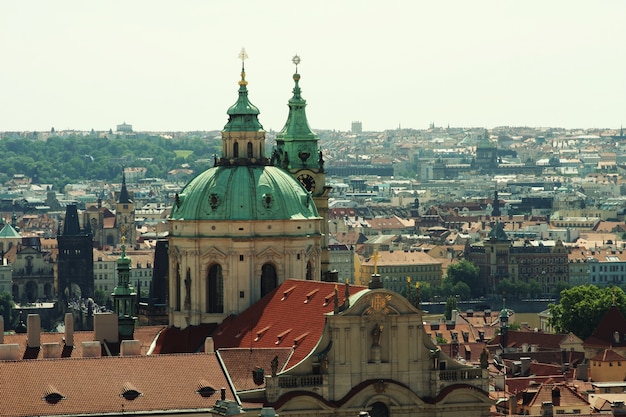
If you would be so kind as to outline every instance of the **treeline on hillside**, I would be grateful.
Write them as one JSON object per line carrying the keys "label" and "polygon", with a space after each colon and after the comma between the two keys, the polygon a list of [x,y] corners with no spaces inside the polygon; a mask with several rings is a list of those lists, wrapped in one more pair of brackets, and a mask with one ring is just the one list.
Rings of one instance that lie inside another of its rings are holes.
{"label": "treeline on hillside", "polygon": [[52,184],[60,191],[67,183],[86,180],[120,181],[123,167],[145,167],[147,171],[146,176],[164,178],[170,170],[189,164],[190,168],[197,172],[208,168],[207,159],[212,161],[214,155],[221,153],[221,142],[213,138],[205,138],[197,136],[169,139],[158,136],[135,138],[116,136],[107,138],[74,135],[65,137],[53,136],[44,141],[33,137],[4,137],[0,142],[0,183],[4,183],[16,174],[23,174],[31,178],[33,183]]}

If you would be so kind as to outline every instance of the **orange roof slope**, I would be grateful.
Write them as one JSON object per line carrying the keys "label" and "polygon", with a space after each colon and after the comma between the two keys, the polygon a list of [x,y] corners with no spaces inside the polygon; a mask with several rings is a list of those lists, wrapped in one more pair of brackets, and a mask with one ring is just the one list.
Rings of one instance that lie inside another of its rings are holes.
{"label": "orange roof slope", "polygon": [[[325,321],[324,313],[333,312],[335,291],[336,286],[340,305],[344,302],[345,285],[333,283],[290,279],[285,281],[281,285],[238,316],[226,319],[212,334],[216,349],[237,347],[246,348],[266,348],[293,347],[294,351],[287,368],[292,366],[304,359],[317,344],[323,332]],[[367,288],[362,286],[349,286],[349,294],[353,295]]]}
{"label": "orange roof slope", "polygon": [[[220,389],[229,385],[215,354],[185,354],[181,355],[168,355],[74,359],[60,359],[6,362],[1,363],[0,380],[2,404],[0,414],[7,417],[31,415],[94,415],[155,410],[173,410],[206,409],[212,407],[220,396]],[[197,392],[202,387],[215,389],[215,393],[204,397]],[[234,399],[233,393],[227,388],[226,399]],[[133,390],[140,395],[133,399]]]}
{"label": "orange roof slope", "polygon": [[293,352],[291,348],[263,348],[259,349],[237,348],[230,349],[226,348],[218,350],[218,354],[231,381],[235,390],[238,392],[259,389],[264,387],[264,383],[260,385],[255,382],[253,378],[253,373],[257,367],[264,369],[264,375],[271,375],[271,363],[275,356],[278,358],[278,373],[284,367]]}

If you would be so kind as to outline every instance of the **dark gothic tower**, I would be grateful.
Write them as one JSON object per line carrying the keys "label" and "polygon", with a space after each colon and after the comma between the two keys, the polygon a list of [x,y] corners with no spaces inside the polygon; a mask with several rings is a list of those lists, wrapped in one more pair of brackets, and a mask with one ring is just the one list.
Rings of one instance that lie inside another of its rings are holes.
{"label": "dark gothic tower", "polygon": [[126,185],[125,175],[123,173],[122,184],[118,201],[116,205],[116,228],[118,232],[118,242],[122,242],[122,237],[124,237],[132,249],[135,246],[136,242],[135,217],[135,206],[133,201],[131,198]]}
{"label": "dark gothic tower", "polygon": [[494,190],[494,195],[492,207],[492,211],[491,215],[496,217],[500,217],[501,216],[501,212],[499,199],[497,190]]}
{"label": "dark gothic tower", "polygon": [[72,298],[88,298],[94,296],[93,264],[93,241],[91,232],[87,229],[81,229],[76,204],[71,204],[66,207],[65,219],[63,223],[62,233],[57,237],[59,250],[57,262],[58,266],[58,281],[57,294],[60,300],[67,301]]}

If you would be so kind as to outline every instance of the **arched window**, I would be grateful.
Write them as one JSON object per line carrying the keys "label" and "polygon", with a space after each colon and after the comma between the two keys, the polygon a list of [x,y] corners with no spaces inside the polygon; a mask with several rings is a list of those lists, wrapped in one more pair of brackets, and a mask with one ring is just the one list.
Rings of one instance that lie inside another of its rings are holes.
{"label": "arched window", "polygon": [[387,405],[382,402],[375,402],[372,406],[370,413],[370,417],[389,417],[389,410],[387,406]]}
{"label": "arched window", "polygon": [[222,267],[218,264],[214,264],[209,268],[207,285],[206,288],[207,292],[206,297],[206,313],[223,313],[224,308],[223,303],[224,293],[223,282]]}
{"label": "arched window", "polygon": [[312,272],[312,265],[310,261],[307,263],[306,270],[306,280],[311,280],[313,279]]}
{"label": "arched window", "polygon": [[180,312],[181,308],[181,282],[180,269],[179,265],[176,265],[176,270],[175,291],[175,310]]}
{"label": "arched window", "polygon": [[233,146],[233,156],[236,158],[240,157],[239,156],[239,147],[238,142],[235,142]]}
{"label": "arched window", "polygon": [[253,156],[253,144],[250,142],[248,142],[247,147],[247,156],[248,158],[252,158]]}
{"label": "arched window", "polygon": [[35,302],[38,297],[38,287],[36,282],[34,281],[28,281],[26,284],[26,296],[29,302]]}
{"label": "arched window", "polygon": [[271,263],[267,263],[262,266],[261,281],[261,298],[267,294],[277,287],[278,282],[277,281],[277,275],[275,267]]}

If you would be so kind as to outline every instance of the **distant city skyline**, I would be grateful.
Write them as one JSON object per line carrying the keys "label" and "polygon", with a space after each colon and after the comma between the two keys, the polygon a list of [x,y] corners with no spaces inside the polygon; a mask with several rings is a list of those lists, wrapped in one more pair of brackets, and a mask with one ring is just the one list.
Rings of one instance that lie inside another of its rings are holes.
{"label": "distant city skyline", "polygon": [[366,132],[399,128],[425,129],[429,126],[474,127],[514,126],[619,129],[626,121],[626,50],[625,1],[613,0],[599,2],[530,0],[524,2],[451,0],[436,2],[393,0],[389,2],[348,0],[301,3],[285,0],[224,2],[104,1],[87,2],[74,0],[16,2],[0,0],[0,131],[97,130],[108,130],[125,121],[139,131],[219,130],[227,123],[226,109],[236,101],[240,68],[239,51],[245,47],[249,57],[246,68],[250,101],[260,109],[260,120],[266,130],[281,130],[286,120],[293,82],[293,56],[299,54],[302,96],[308,101],[307,116],[312,129],[349,130],[352,121],[361,121]]}

